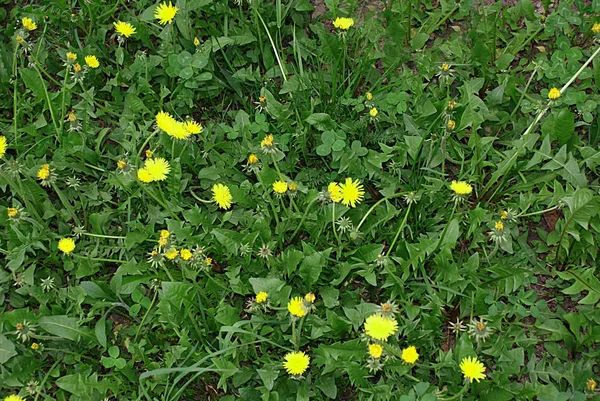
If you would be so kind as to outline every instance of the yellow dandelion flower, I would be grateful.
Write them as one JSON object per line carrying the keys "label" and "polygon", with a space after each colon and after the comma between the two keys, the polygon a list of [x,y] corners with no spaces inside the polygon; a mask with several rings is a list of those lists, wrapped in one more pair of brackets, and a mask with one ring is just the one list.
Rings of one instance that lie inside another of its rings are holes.
{"label": "yellow dandelion flower", "polygon": [[31,344],[30,348],[35,351],[39,349],[39,343],[35,343],[35,342]]}
{"label": "yellow dandelion flower", "polygon": [[279,194],[284,194],[288,189],[288,185],[285,181],[281,180],[275,181],[272,185],[274,191]]}
{"label": "yellow dandelion flower", "polygon": [[418,360],[419,356],[418,352],[414,346],[410,346],[402,350],[401,357],[404,362],[408,364],[413,364]]}
{"label": "yellow dandelion flower", "polygon": [[131,24],[127,22],[117,21],[118,22],[113,22],[113,24],[117,33],[127,38],[136,33],[136,28],[134,28]]}
{"label": "yellow dandelion flower", "polygon": [[308,368],[310,363],[310,359],[308,355],[301,351],[297,352],[290,352],[285,355],[283,364],[284,368],[288,374],[293,375],[302,375]]}
{"label": "yellow dandelion flower", "polygon": [[593,24],[593,25],[591,29],[593,33],[600,33],[600,23],[597,23]]}
{"label": "yellow dandelion flower", "polygon": [[25,399],[17,395],[13,394],[9,395],[10,396],[5,397],[3,401],[25,401]]}
{"label": "yellow dandelion flower", "polygon": [[340,29],[344,30],[348,30],[350,27],[354,26],[354,20],[351,18],[337,17],[333,22],[334,27]]}
{"label": "yellow dandelion flower", "polygon": [[0,136],[0,158],[2,158],[6,152],[7,148],[7,140],[5,136],[1,135]]}
{"label": "yellow dandelion flower", "polygon": [[458,195],[469,195],[471,194],[473,189],[471,185],[466,182],[462,181],[452,181],[452,182],[450,186],[453,191]]}
{"label": "yellow dandelion flower", "polygon": [[457,102],[453,100],[449,100],[451,101],[448,101],[448,107],[451,111],[452,110],[456,107],[457,103]]}
{"label": "yellow dandelion flower", "polygon": [[231,207],[233,198],[230,191],[228,187],[222,184],[216,184],[212,186],[213,200],[221,209],[228,209]]}
{"label": "yellow dandelion flower", "polygon": [[289,302],[287,306],[288,310],[292,315],[297,317],[301,317],[305,316],[306,312],[303,299],[300,297],[293,297]]}
{"label": "yellow dandelion flower", "polygon": [[194,46],[198,47],[200,44],[200,42],[198,38],[196,37],[194,37],[193,44],[194,42]]}
{"label": "yellow dandelion flower", "polygon": [[341,185],[336,182],[331,182],[328,186],[328,194],[330,198],[333,202],[341,202],[342,198],[342,191],[340,186]]}
{"label": "yellow dandelion flower", "polygon": [[[587,390],[591,392],[595,391],[595,390],[597,386],[597,382],[593,379],[591,378],[587,380],[586,385]],[[600,24],[596,24],[599,25],[600,27]],[[600,31],[600,28],[599,29]]]}
{"label": "yellow dandelion flower", "polygon": [[165,252],[165,257],[170,260],[173,260],[179,256],[179,251],[175,248],[171,248]]}
{"label": "yellow dandelion flower", "polygon": [[154,154],[154,152],[152,150],[148,149],[145,152],[145,157],[148,158],[152,158]]}
{"label": "yellow dandelion flower", "polygon": [[256,302],[259,303],[264,303],[267,301],[268,295],[266,292],[262,291],[260,291],[256,296]]}
{"label": "yellow dandelion flower", "polygon": [[182,249],[180,252],[180,256],[184,261],[188,261],[193,257],[193,253],[188,249]]}
{"label": "yellow dandelion flower", "polygon": [[26,42],[22,36],[21,35],[17,35],[15,38],[15,39],[18,43],[22,45],[26,43]]}
{"label": "yellow dandelion flower", "polygon": [[66,55],[67,60],[72,62],[78,59],[76,54],[71,52],[67,52]]}
{"label": "yellow dandelion flower", "polygon": [[197,134],[201,133],[203,129],[202,125],[193,120],[189,120],[182,124],[184,128],[188,133],[193,134]]}
{"label": "yellow dandelion flower", "polygon": [[67,254],[71,253],[75,248],[75,243],[73,239],[71,238],[63,238],[59,240],[58,245],[58,249],[64,253]]}
{"label": "yellow dandelion flower", "polygon": [[507,210],[506,212],[505,210],[501,212],[501,219],[503,220],[507,219],[509,214]]}
{"label": "yellow dandelion flower", "polygon": [[125,169],[128,165],[126,161],[122,160],[118,160],[117,163],[117,167],[121,170]]}
{"label": "yellow dandelion flower", "polygon": [[81,65],[79,63],[75,63],[73,67],[75,73],[76,72],[80,72],[81,70]]}
{"label": "yellow dandelion flower", "polygon": [[170,236],[170,232],[168,230],[164,229],[162,229],[159,234],[160,238],[168,238]]}
{"label": "yellow dandelion flower", "polygon": [[168,237],[160,237],[158,241],[159,247],[166,247],[168,245],[169,241]]}
{"label": "yellow dandelion flower", "polygon": [[30,18],[25,17],[23,18],[22,19],[22,23],[23,27],[29,31],[32,31],[36,29],[37,28],[37,24]]}
{"label": "yellow dandelion flower", "polygon": [[502,221],[497,221],[495,224],[495,229],[498,231],[504,231],[504,225]]}
{"label": "yellow dandelion flower", "polygon": [[310,292],[306,294],[304,298],[304,301],[310,304],[312,304],[314,303],[316,299],[316,295],[314,293]]}
{"label": "yellow dandelion flower", "polygon": [[159,20],[159,24],[164,25],[168,23],[172,23],[173,20],[177,13],[178,9],[175,5],[174,7],[170,1],[168,6],[165,2],[157,6],[155,10],[154,17]]}
{"label": "yellow dandelion flower", "polygon": [[261,142],[261,146],[262,148],[269,147],[273,146],[274,142],[274,138],[272,134],[267,134],[263,140]]}
{"label": "yellow dandelion flower", "polygon": [[250,154],[248,158],[247,162],[249,165],[253,165],[259,162],[259,160],[256,154]]}
{"label": "yellow dandelion flower", "polygon": [[145,160],[144,168],[152,178],[153,181],[162,181],[166,179],[168,174],[171,170],[170,167],[169,162],[164,159],[165,158],[153,158]]}
{"label": "yellow dandelion flower", "polygon": [[18,212],[19,213],[17,208],[10,207],[8,208],[7,209],[7,214],[8,218],[14,218],[18,216]]}
{"label": "yellow dandelion flower", "polygon": [[474,379],[478,382],[486,377],[484,373],[486,369],[484,365],[475,357],[466,357],[461,360],[460,367],[462,372],[466,379],[467,379],[472,383]]}
{"label": "yellow dandelion flower", "polygon": [[445,63],[444,62],[441,66],[441,70],[444,72],[447,72],[450,68],[449,64]]}
{"label": "yellow dandelion flower", "polygon": [[186,130],[184,123],[178,121],[174,118],[168,112],[160,111],[156,116],[156,123],[158,127],[165,132],[170,136],[179,139],[184,139],[188,138],[192,134]]}
{"label": "yellow dandelion flower", "polygon": [[369,356],[370,354],[373,358],[377,359],[381,357],[383,352],[383,347],[379,344],[370,344],[369,343],[368,348]]}
{"label": "yellow dandelion flower", "polygon": [[85,56],[84,59],[86,63],[89,67],[94,69],[99,67],[99,62],[96,56],[94,55],[87,55],[89,56]]}
{"label": "yellow dandelion flower", "polygon": [[148,183],[153,181],[153,178],[146,168],[139,168],[137,172],[137,176],[139,180],[145,183]]}
{"label": "yellow dandelion flower", "polygon": [[375,118],[378,114],[378,110],[375,108],[371,108],[369,112],[369,115],[373,118]]}
{"label": "yellow dandelion flower", "polygon": [[375,314],[368,317],[365,322],[364,326],[365,332],[368,336],[376,340],[385,341],[398,330],[398,323],[394,317],[385,317],[379,314]]}
{"label": "yellow dandelion flower", "polygon": [[555,100],[560,98],[561,97],[561,93],[560,90],[554,87],[550,89],[548,93],[548,98],[551,100]]}
{"label": "yellow dandelion flower", "polygon": [[297,184],[293,182],[291,182],[290,184],[289,182],[288,189],[293,192],[297,190]]}
{"label": "yellow dandelion flower", "polygon": [[37,173],[37,177],[41,180],[45,180],[49,178],[50,174],[50,168],[49,164],[43,164]]}
{"label": "yellow dandelion flower", "polygon": [[372,93],[368,92],[366,94],[366,100],[370,101],[374,98],[373,97]]}
{"label": "yellow dandelion flower", "polygon": [[213,259],[209,257],[206,257],[204,260],[204,264],[207,266],[211,266],[213,262]]}
{"label": "yellow dandelion flower", "polygon": [[447,128],[450,130],[454,130],[456,126],[456,122],[453,120],[449,120],[447,123]]}
{"label": "yellow dandelion flower", "polygon": [[355,207],[356,203],[360,203],[364,196],[364,189],[358,180],[353,180],[347,177],[345,183],[339,184],[340,189],[341,193],[341,203],[347,206]]}

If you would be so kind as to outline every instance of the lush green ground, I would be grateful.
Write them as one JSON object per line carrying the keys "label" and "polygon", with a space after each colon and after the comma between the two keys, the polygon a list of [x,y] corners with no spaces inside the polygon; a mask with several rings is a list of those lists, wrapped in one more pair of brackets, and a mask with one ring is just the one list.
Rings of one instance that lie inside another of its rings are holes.
{"label": "lush green ground", "polygon": [[[480,5],[478,1],[380,1],[238,0],[177,0],[176,10],[147,1],[39,1],[23,6],[0,0],[0,186],[0,398],[16,394],[28,400],[325,400],[586,400],[599,398],[600,283],[597,256],[600,229],[598,88],[600,77],[598,2],[574,1]],[[352,17],[355,24],[346,30],[331,23],[338,17]]]}

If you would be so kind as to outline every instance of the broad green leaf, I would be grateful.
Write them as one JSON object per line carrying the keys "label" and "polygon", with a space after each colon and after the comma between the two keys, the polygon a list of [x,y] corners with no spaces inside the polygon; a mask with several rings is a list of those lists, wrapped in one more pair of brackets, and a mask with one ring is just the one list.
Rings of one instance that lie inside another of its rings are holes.
{"label": "broad green leaf", "polygon": [[575,126],[574,123],[574,115],[566,108],[561,110],[559,114],[555,117],[554,122],[554,139],[558,139],[559,146],[566,144],[570,140],[573,135]]}
{"label": "broad green leaf", "polygon": [[2,334],[0,334],[0,365],[5,363],[9,360],[14,356],[18,354],[15,350],[15,346],[12,341],[8,339]]}
{"label": "broad green leaf", "polygon": [[63,315],[58,315],[56,316],[45,316],[40,319],[39,324],[41,328],[49,333],[62,338],[74,341],[77,341],[83,332],[79,328],[79,319]]}

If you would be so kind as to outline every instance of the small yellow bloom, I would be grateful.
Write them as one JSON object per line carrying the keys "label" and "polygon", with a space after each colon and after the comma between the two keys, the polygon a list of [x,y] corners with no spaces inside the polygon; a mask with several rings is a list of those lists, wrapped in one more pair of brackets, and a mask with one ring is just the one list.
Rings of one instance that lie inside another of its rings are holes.
{"label": "small yellow bloom", "polygon": [[209,257],[206,257],[204,260],[204,264],[207,266],[211,266],[213,262],[213,259]]}
{"label": "small yellow bloom", "polygon": [[373,358],[378,359],[380,358],[383,352],[383,347],[379,344],[369,344],[368,346],[369,356],[370,354]]}
{"label": "small yellow bloom", "polygon": [[23,18],[22,19],[22,24],[24,28],[30,31],[32,31],[36,29],[37,27],[36,23],[30,18],[25,17]]}
{"label": "small yellow bloom", "polygon": [[297,184],[293,182],[291,182],[290,184],[289,182],[288,189],[293,192],[297,190]]}
{"label": "small yellow bloom", "polygon": [[259,96],[259,102],[261,103],[265,103],[266,101],[266,96]]}
{"label": "small yellow bloom", "polygon": [[200,45],[200,42],[198,38],[196,37],[195,36],[193,42],[196,47]]}
{"label": "small yellow bloom", "polygon": [[498,231],[504,231],[504,225],[502,221],[497,221],[495,224],[495,229]]}
{"label": "small yellow bloom", "polygon": [[197,134],[201,133],[203,129],[202,125],[193,120],[189,120],[182,124],[184,128],[188,133],[193,134]]}
{"label": "small yellow bloom", "polygon": [[161,181],[166,180],[167,176],[171,169],[168,161],[163,158],[154,158],[146,159],[145,162],[144,168],[152,178],[152,181]]}
{"label": "small yellow bloom", "polygon": [[297,317],[301,317],[305,316],[306,312],[303,299],[300,297],[293,297],[289,302],[287,306],[288,310],[292,315]]}
{"label": "small yellow bloom", "polygon": [[260,291],[256,296],[256,302],[259,303],[263,303],[267,301],[268,295],[266,292],[262,291]]}
{"label": "small yellow bloom", "polygon": [[284,358],[285,362],[283,364],[284,368],[288,374],[293,375],[301,375],[308,369],[310,362],[310,358],[304,352],[301,351],[297,352],[290,352],[286,354]]}
{"label": "small yellow bloom", "polygon": [[410,346],[402,350],[402,352],[401,357],[404,362],[408,364],[414,364],[417,360],[419,356],[417,352],[416,347],[412,346]]}
{"label": "small yellow bloom", "polygon": [[374,98],[373,97],[372,93],[368,92],[366,94],[366,100],[370,101]]}
{"label": "small yellow bloom", "polygon": [[84,57],[86,64],[91,68],[98,68],[100,64],[96,56],[94,55],[89,55]]}
{"label": "small yellow bloom", "polygon": [[155,117],[157,126],[162,130],[172,137],[179,139],[186,139],[192,134],[186,128],[185,124],[179,121],[172,117],[170,113],[161,111]]}
{"label": "small yellow bloom", "polygon": [[37,177],[41,180],[45,180],[49,178],[50,174],[50,168],[49,164],[43,164],[37,173]]}
{"label": "small yellow bloom", "polygon": [[181,257],[184,261],[188,261],[193,257],[193,253],[188,249],[183,249],[180,251],[180,255]]}
{"label": "small yellow bloom", "polygon": [[445,63],[444,62],[441,66],[441,70],[444,72],[447,72],[450,68],[449,64]]}
{"label": "small yellow bloom", "polygon": [[153,181],[153,178],[146,168],[139,168],[137,172],[137,176],[139,180],[145,183],[148,183]]}
{"label": "small yellow bloom", "polygon": [[561,94],[560,90],[554,87],[550,89],[548,93],[548,98],[551,100],[555,100],[561,97]]}
{"label": "small yellow bloom", "polygon": [[148,149],[145,152],[145,157],[148,158],[152,158],[154,154],[154,152],[152,150]]}
{"label": "small yellow bloom", "polygon": [[26,43],[26,42],[22,36],[21,35],[17,35],[15,38],[15,39],[18,43],[22,45]]}
{"label": "small yellow bloom", "polygon": [[274,138],[272,134],[267,134],[263,140],[261,142],[261,147],[266,148],[264,147],[269,147],[273,146],[274,142]]}
{"label": "small yellow bloom", "polygon": [[451,185],[450,186],[453,191],[458,195],[469,195],[471,194],[473,189],[471,185],[466,182],[462,181],[452,181]]}
{"label": "small yellow bloom", "polygon": [[35,351],[39,349],[39,344],[34,342],[34,343],[31,344],[31,349]]}
{"label": "small yellow bloom", "polygon": [[175,248],[171,248],[165,252],[165,257],[170,260],[173,260],[179,256],[179,251]]}
{"label": "small yellow bloom", "polygon": [[168,230],[164,229],[162,229],[159,234],[160,238],[168,238],[170,236],[170,232]]}
{"label": "small yellow bloom", "polygon": [[353,208],[363,199],[364,195],[364,189],[358,180],[354,180],[350,178],[346,178],[345,183],[339,184],[340,191],[341,195],[341,203],[345,205]]}
{"label": "small yellow bloom", "polygon": [[168,237],[160,237],[158,241],[159,248],[160,247],[166,247],[168,245],[169,241]]}
{"label": "small yellow bloom", "polygon": [[340,29],[344,30],[348,30],[350,27],[354,26],[354,20],[351,18],[337,17],[333,22],[334,27]]}
{"label": "small yellow bloom", "polygon": [[378,110],[375,108],[371,108],[369,112],[369,115],[373,118],[375,118],[378,114]]}
{"label": "small yellow bloom", "polygon": [[7,209],[7,214],[8,218],[15,218],[18,216],[18,212],[19,213],[17,208],[10,207],[8,208]]}
{"label": "small yellow bloom", "polygon": [[364,325],[365,333],[370,337],[376,340],[383,341],[387,341],[388,337],[396,333],[398,329],[398,323],[394,317],[385,317],[380,314],[375,314],[368,317],[365,321]]}
{"label": "small yellow bloom", "polygon": [[259,162],[259,160],[256,154],[250,154],[248,158],[247,162],[249,165],[253,165]]}
{"label": "small yellow bloom", "polygon": [[73,62],[77,60],[77,56],[76,54],[71,52],[67,52],[66,55],[67,60]]}
{"label": "small yellow bloom", "polygon": [[340,186],[341,185],[336,182],[331,182],[328,186],[328,194],[330,198],[332,201],[337,203],[341,202],[342,198],[342,191]]}
{"label": "small yellow bloom", "polygon": [[6,396],[3,401],[25,401],[25,399],[17,395],[13,394]]}
{"label": "small yellow bloom", "polygon": [[274,191],[279,194],[284,194],[288,189],[288,185],[285,181],[279,180],[275,182],[272,185]]}
{"label": "small yellow bloom", "polygon": [[155,10],[154,17],[159,20],[159,24],[164,25],[168,23],[172,23],[173,20],[177,13],[178,9],[175,5],[174,7],[170,1],[168,6],[165,1],[159,5]]}
{"label": "small yellow bloom", "polygon": [[[587,390],[591,392],[595,391],[595,390],[597,386],[597,382],[593,379],[591,378],[587,380],[586,385]],[[600,27],[600,23],[595,25],[599,25]],[[599,30],[600,32],[600,28],[599,26]]]}
{"label": "small yellow bloom", "polygon": [[2,158],[6,152],[7,146],[7,140],[5,136],[1,135],[0,136],[0,158]]}
{"label": "small yellow bloom", "polygon": [[502,211],[501,214],[501,219],[503,220],[507,219],[509,214],[508,211]]}
{"label": "small yellow bloom", "polygon": [[451,111],[452,110],[456,107],[457,103],[457,102],[453,100],[449,100],[451,101],[448,101],[448,107]]}
{"label": "small yellow bloom", "polygon": [[453,120],[448,120],[447,124],[447,128],[450,130],[454,130],[456,126],[456,122]]}
{"label": "small yellow bloom", "polygon": [[122,170],[126,168],[128,164],[127,163],[126,161],[122,160],[118,160],[117,163],[117,167]]}
{"label": "small yellow bloom", "polygon": [[133,27],[130,23],[119,21],[115,22],[113,22],[113,24],[117,33],[128,38],[135,33],[136,33],[136,28]]}
{"label": "small yellow bloom", "polygon": [[72,123],[76,122],[77,121],[77,117],[74,111],[72,109],[67,116],[67,120]]}
{"label": "small yellow bloom", "polygon": [[71,238],[63,238],[59,240],[58,245],[58,249],[64,253],[67,254],[71,253],[75,248],[75,243],[73,239]]}
{"label": "small yellow bloom", "polygon": [[597,23],[593,24],[593,25],[591,29],[593,33],[600,33],[600,23]]}
{"label": "small yellow bloom", "polygon": [[309,293],[307,293],[304,298],[304,301],[310,304],[312,304],[315,302],[316,298],[315,294],[311,292]]}
{"label": "small yellow bloom", "polygon": [[75,63],[73,67],[75,73],[76,72],[80,72],[82,68],[80,64],[79,63]]}
{"label": "small yellow bloom", "polygon": [[228,187],[222,184],[215,184],[212,188],[213,197],[213,201],[222,209],[226,210],[230,208],[232,204],[232,196],[230,191]]}
{"label": "small yellow bloom", "polygon": [[478,383],[481,379],[485,379],[485,366],[475,357],[467,357],[462,359],[460,366],[462,372],[466,379],[467,379],[472,383],[475,379]]}

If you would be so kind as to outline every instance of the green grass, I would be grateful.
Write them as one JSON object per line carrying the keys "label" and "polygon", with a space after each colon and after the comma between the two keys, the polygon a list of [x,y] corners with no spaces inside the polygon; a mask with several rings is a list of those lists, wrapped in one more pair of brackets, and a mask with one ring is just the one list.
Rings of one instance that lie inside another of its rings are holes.
{"label": "green grass", "polygon": [[[600,81],[597,5],[580,1],[555,3],[523,0],[512,6],[465,1],[267,1],[178,0],[176,17],[163,25],[154,15],[157,2],[43,1],[0,8],[0,133],[7,142],[0,163],[0,398],[17,395],[28,400],[396,400],[590,400],[599,398],[600,282],[597,259],[600,230],[598,88]],[[306,371],[294,378],[283,366],[287,354],[302,351],[311,359]],[[460,366],[473,357],[485,367],[466,372],[481,381],[467,381]],[[115,32],[114,21],[131,22],[136,32],[126,39]],[[201,133],[186,136],[179,124],[192,120],[204,126]],[[390,331],[370,327],[370,316],[383,313]],[[352,17],[355,24],[346,31],[332,25],[336,17]],[[218,207],[213,190],[218,183],[228,187],[218,200],[232,207]],[[290,314],[288,302],[311,293],[307,298]],[[380,359],[369,354],[369,343],[383,346]],[[163,110],[174,118],[157,126],[156,115]],[[413,345],[419,355],[415,363],[402,352]],[[86,66],[85,56],[97,56],[99,68]],[[285,181],[288,191],[278,194],[272,184]],[[30,32],[21,19],[30,18],[38,26]],[[76,249],[63,248],[64,238],[73,238]],[[550,88],[560,89],[560,98],[549,99]],[[265,303],[255,302],[260,291],[269,295]],[[169,165],[158,172],[150,159]],[[464,182],[462,196],[453,182]]]}

